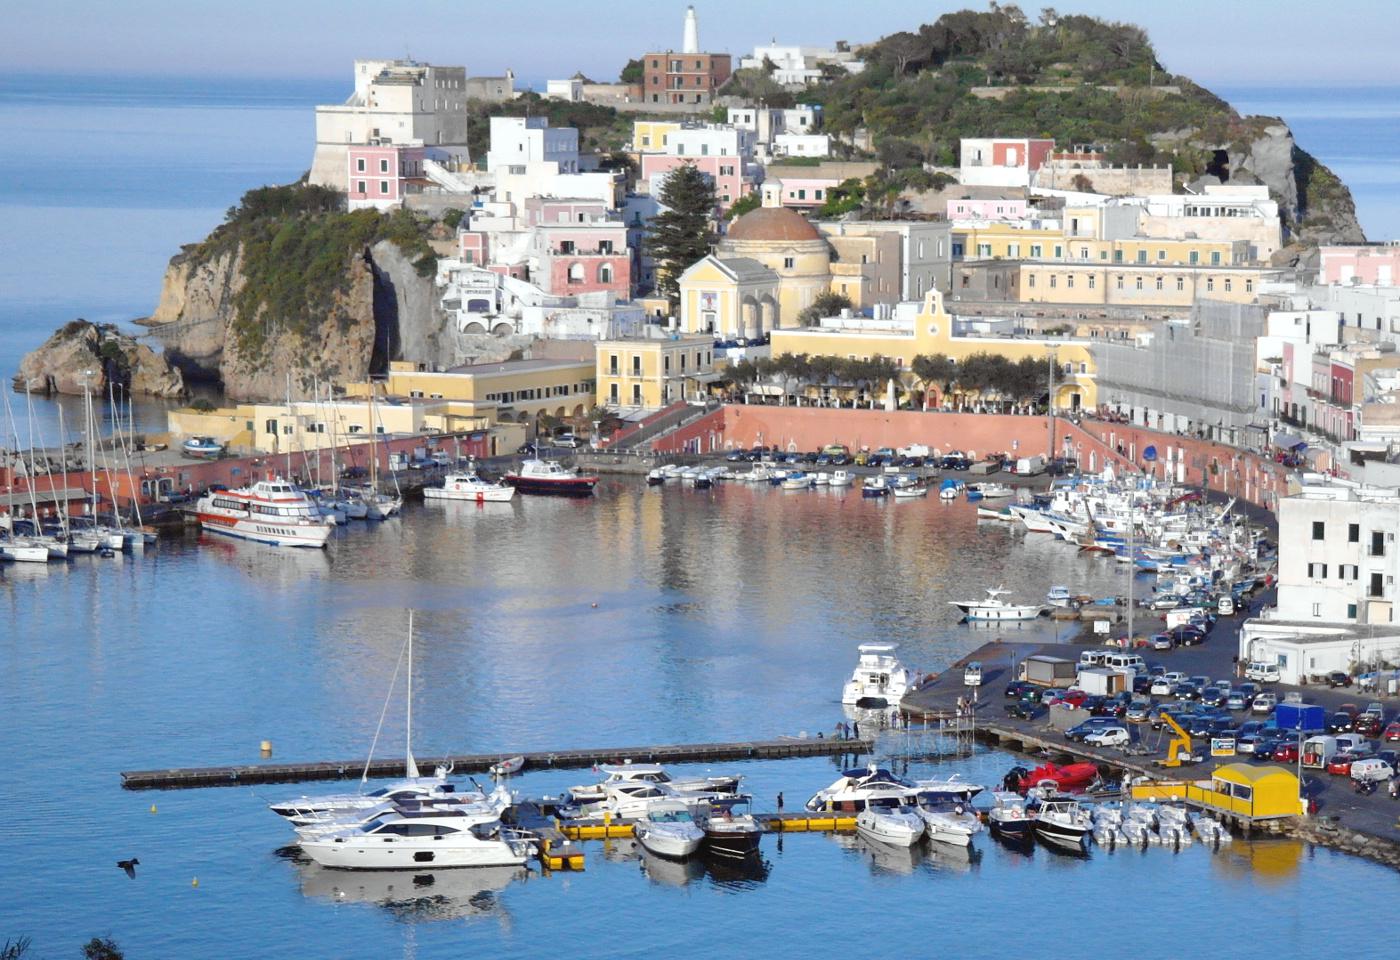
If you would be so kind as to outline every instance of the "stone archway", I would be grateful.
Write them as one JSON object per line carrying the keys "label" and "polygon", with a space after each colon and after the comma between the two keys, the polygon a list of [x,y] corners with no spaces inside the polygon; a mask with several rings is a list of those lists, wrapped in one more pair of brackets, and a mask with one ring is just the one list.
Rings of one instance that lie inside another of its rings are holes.
{"label": "stone archway", "polygon": [[760,302],[760,335],[769,334],[778,328],[778,308],[777,304],[771,295],[765,295]]}
{"label": "stone archway", "polygon": [[480,321],[471,321],[463,329],[463,334],[474,335],[484,335],[487,331],[485,327]]}
{"label": "stone archway", "polygon": [[514,328],[510,323],[504,322],[500,322],[493,327],[491,332],[494,336],[501,337],[508,336],[514,333]]}
{"label": "stone archway", "polygon": [[746,296],[741,303],[741,313],[737,333],[738,337],[751,338],[756,338],[761,335],[761,320],[759,304],[752,296]]}

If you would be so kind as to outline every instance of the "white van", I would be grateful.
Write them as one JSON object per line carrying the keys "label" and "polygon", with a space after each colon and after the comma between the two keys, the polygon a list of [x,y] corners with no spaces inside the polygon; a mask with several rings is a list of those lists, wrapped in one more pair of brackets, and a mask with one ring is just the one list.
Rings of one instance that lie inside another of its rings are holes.
{"label": "white van", "polygon": [[1279,666],[1275,663],[1269,663],[1261,661],[1250,661],[1246,669],[1246,679],[1264,683],[1275,683],[1280,681],[1281,676]]}
{"label": "white van", "polygon": [[1218,598],[1217,607],[1217,613],[1221,616],[1233,616],[1235,612],[1235,604],[1232,596],[1228,595],[1222,595]]}
{"label": "white van", "polygon": [[1395,771],[1387,761],[1379,758],[1367,758],[1354,761],[1351,765],[1350,772],[1351,778],[1359,782],[1384,782],[1394,775]]}
{"label": "white van", "polygon": [[1101,649],[1082,650],[1079,656],[1079,664],[1081,668],[1097,666],[1104,663],[1108,657],[1112,655],[1112,651]]}
{"label": "white van", "polygon": [[1326,735],[1312,736],[1303,742],[1301,761],[1303,767],[1316,769],[1325,768],[1338,751],[1337,737]]}
{"label": "white van", "polygon": [[1141,656],[1136,654],[1116,653],[1111,653],[1103,660],[1103,665],[1113,670],[1123,672],[1131,672],[1133,676],[1146,675],[1147,667],[1145,659]]}

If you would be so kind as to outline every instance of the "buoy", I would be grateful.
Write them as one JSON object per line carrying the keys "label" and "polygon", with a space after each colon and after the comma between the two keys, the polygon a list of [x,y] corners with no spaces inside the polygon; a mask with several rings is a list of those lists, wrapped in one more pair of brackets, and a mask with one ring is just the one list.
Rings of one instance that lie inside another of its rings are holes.
{"label": "buoy", "polygon": [[598,604],[595,600],[595,602],[592,602],[591,607],[595,609],[598,608]]}
{"label": "buoy", "polygon": [[263,740],[260,744],[260,752],[263,758],[269,758],[272,754],[272,742],[269,740]]}
{"label": "buoy", "polygon": [[153,815],[157,813],[157,806],[154,804],[152,804],[149,811]]}
{"label": "buoy", "polygon": [[199,887],[199,881],[197,877],[192,879],[192,887]]}

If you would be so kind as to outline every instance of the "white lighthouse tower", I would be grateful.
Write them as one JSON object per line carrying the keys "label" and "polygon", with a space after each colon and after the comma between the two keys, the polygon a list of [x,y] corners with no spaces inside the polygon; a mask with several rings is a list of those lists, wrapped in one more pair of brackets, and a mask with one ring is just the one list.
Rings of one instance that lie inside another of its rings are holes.
{"label": "white lighthouse tower", "polygon": [[700,52],[698,37],[698,20],[693,6],[688,6],[684,23],[682,53],[692,54]]}

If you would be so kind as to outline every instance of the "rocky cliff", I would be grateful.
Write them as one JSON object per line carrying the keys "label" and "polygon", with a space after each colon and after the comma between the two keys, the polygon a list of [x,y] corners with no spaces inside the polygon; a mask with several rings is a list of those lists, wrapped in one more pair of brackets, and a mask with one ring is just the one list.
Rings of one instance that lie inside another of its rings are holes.
{"label": "rocky cliff", "polygon": [[99,397],[106,393],[110,384],[117,384],[134,394],[171,398],[184,397],[187,392],[181,371],[169,363],[165,357],[110,325],[92,323],[81,319],[71,322],[58,330],[41,346],[24,357],[13,382],[15,390],[74,395],[82,395],[86,383]]}

